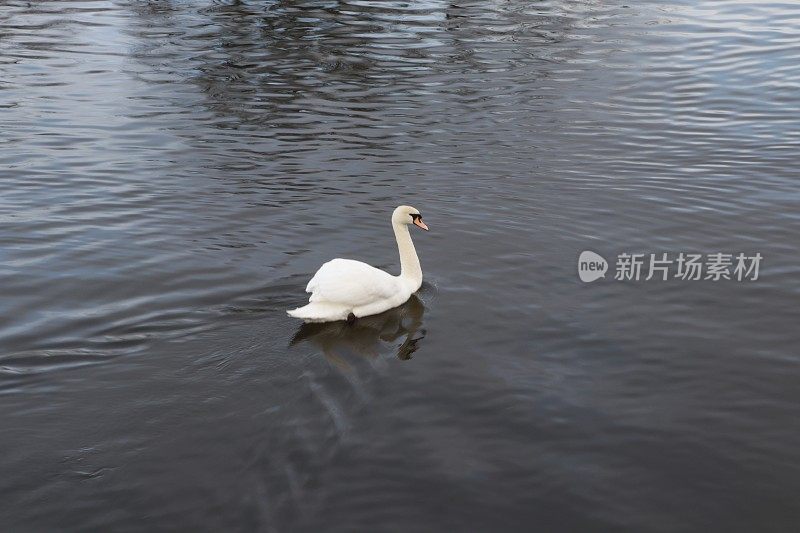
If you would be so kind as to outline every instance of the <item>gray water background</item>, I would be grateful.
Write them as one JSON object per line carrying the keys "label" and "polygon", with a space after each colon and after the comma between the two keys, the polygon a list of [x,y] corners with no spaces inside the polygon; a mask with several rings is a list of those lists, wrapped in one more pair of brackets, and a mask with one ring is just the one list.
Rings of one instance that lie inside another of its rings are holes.
{"label": "gray water background", "polygon": [[[800,519],[800,333],[798,329],[800,217],[800,6],[792,2],[445,1],[250,1],[10,1],[0,6],[0,524],[4,531],[532,531],[793,531]],[[395,312],[357,325],[303,329],[283,311],[304,302],[304,284],[320,264],[335,256],[355,258],[395,272],[399,266],[388,215],[401,202],[419,207],[432,231],[413,233],[426,278],[419,297]],[[762,253],[764,261],[757,281],[578,281],[576,261],[587,248],[612,260],[620,253]]]}

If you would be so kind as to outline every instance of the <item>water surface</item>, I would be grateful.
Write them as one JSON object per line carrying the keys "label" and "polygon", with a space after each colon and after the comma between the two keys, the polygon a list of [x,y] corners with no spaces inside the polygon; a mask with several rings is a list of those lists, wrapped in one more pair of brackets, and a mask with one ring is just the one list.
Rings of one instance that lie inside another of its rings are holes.
{"label": "water surface", "polygon": [[[777,2],[419,1],[163,1],[5,2],[0,12],[0,326],[0,524],[5,530],[380,531],[791,531],[800,519],[798,265],[800,186],[800,6]],[[393,272],[399,268],[388,216],[401,202],[419,207],[432,231],[414,233],[426,280],[418,300],[358,324],[303,327],[283,312],[303,302],[304,284],[322,262],[336,256],[360,259]],[[575,261],[586,248],[612,259],[621,252],[762,253],[764,260],[758,281],[578,281]]]}

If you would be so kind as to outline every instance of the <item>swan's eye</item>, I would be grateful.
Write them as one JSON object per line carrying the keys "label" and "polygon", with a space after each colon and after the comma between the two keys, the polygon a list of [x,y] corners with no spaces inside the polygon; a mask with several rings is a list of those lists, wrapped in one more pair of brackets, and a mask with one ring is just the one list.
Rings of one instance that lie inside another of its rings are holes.
{"label": "swan's eye", "polygon": [[421,214],[411,214],[412,219],[415,221],[419,219],[421,219]]}

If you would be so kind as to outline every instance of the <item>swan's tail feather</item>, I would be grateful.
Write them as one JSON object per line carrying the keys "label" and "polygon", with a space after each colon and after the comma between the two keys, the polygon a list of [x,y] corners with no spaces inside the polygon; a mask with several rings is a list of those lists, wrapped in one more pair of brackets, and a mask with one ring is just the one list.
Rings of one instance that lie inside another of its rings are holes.
{"label": "swan's tail feather", "polygon": [[346,320],[350,312],[350,308],[341,304],[322,302],[312,302],[298,309],[287,310],[287,315],[297,318],[302,319],[308,322],[324,322],[342,320]]}

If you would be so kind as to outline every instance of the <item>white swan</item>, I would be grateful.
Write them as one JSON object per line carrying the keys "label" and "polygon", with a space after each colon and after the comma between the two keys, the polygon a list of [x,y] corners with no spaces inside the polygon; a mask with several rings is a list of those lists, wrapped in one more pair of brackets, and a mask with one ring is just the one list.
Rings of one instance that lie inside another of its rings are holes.
{"label": "white swan", "polygon": [[306,292],[311,293],[309,304],[286,312],[291,316],[310,322],[325,322],[352,319],[381,313],[404,303],[420,288],[423,278],[420,263],[408,229],[410,223],[428,231],[418,210],[410,206],[399,206],[394,211],[391,219],[400,254],[401,272],[399,276],[394,276],[360,261],[337,258],[322,265],[307,285]]}

